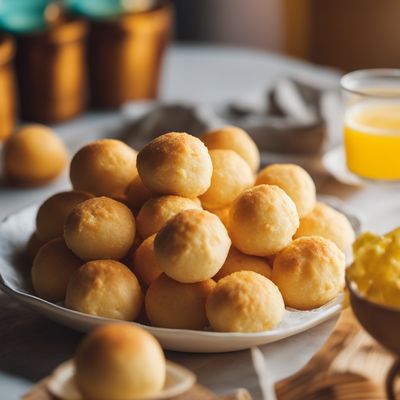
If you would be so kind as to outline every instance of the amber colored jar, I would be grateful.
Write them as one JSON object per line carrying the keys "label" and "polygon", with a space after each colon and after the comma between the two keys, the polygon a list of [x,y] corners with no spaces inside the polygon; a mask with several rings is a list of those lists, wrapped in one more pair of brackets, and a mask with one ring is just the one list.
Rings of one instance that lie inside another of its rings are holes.
{"label": "amber colored jar", "polygon": [[159,7],[145,12],[124,15],[116,20],[91,22],[89,38],[89,70],[91,103],[96,108],[115,108],[127,101],[141,99],[151,99],[157,96],[160,71],[164,50],[169,40],[173,16],[172,10],[169,4],[165,3]]}
{"label": "amber colored jar", "polygon": [[8,35],[0,34],[0,142],[6,139],[14,130],[16,119],[16,88],[14,72],[12,63],[14,58],[15,48],[14,41]]}
{"label": "amber colored jar", "polygon": [[71,19],[60,23],[44,31],[21,36],[17,38],[16,66],[20,101],[20,111],[22,119],[46,123],[60,122],[72,118],[85,110],[87,94],[86,63],[86,41],[88,28],[86,22],[78,19]]}

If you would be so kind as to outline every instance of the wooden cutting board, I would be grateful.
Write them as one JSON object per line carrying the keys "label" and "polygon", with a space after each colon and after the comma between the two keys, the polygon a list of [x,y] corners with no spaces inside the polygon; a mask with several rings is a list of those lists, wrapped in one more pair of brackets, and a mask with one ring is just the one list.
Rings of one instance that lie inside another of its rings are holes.
{"label": "wooden cutting board", "polygon": [[[382,347],[363,330],[356,320],[349,308],[342,313],[333,333],[325,344],[303,369],[291,377],[275,385],[278,400],[387,400],[385,389],[386,377],[395,360],[394,356]],[[400,388],[398,388],[398,399],[400,399]]]}
{"label": "wooden cutting board", "polygon": [[[385,386],[386,376],[394,361],[394,357],[374,341],[360,326],[348,308],[342,314],[333,333],[325,344],[303,369],[293,376],[276,384],[275,388],[278,400],[386,400]],[[246,400],[251,398],[247,392],[242,390],[224,397],[219,397],[200,385],[197,385],[187,392],[173,400]],[[55,400],[47,391],[44,380],[37,385],[22,399],[27,400]]]}

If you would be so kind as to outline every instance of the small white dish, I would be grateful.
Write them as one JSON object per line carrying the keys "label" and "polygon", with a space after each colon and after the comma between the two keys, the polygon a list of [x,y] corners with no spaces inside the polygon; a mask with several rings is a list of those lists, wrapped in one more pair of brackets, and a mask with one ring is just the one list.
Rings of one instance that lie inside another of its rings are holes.
{"label": "small white dish", "polygon": [[348,185],[355,186],[363,186],[367,183],[356,175],[349,171],[346,165],[345,150],[343,145],[340,145],[333,148],[326,152],[322,158],[322,163],[326,170],[336,179],[340,182]]}
{"label": "small white dish", "polygon": [[[76,330],[86,332],[98,326],[116,321],[111,319],[85,314],[68,309],[59,304],[51,303],[36,296],[32,290],[30,274],[30,262],[26,257],[25,252],[26,244],[30,235],[35,230],[35,217],[39,205],[35,205],[24,209],[8,217],[0,223],[0,288],[12,297],[35,310],[42,315],[56,322]],[[145,325],[134,322],[125,322],[140,326],[156,337],[164,349],[177,351],[207,353],[224,352],[241,350],[278,341],[305,331],[324,322],[340,312],[342,300],[342,295],[329,303],[317,309],[305,311],[286,309],[283,321],[276,327],[268,331],[253,333],[230,333],[176,329],[159,328]],[[352,215],[340,206],[341,204],[326,198],[321,198],[347,215],[357,233],[360,227],[358,218]]]}
{"label": "small white dish", "polygon": [[[162,390],[156,394],[144,396],[133,400],[158,400],[169,399],[180,395],[188,391],[196,382],[196,377],[191,371],[177,364],[167,361],[166,376],[165,384]],[[73,360],[70,360],[63,363],[54,370],[46,384],[47,388],[52,395],[62,400],[84,400],[75,382],[75,366]]]}

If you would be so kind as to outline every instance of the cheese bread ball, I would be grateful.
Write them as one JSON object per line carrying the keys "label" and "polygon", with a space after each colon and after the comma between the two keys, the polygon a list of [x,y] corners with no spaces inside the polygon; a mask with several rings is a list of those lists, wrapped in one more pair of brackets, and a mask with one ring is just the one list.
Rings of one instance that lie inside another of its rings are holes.
{"label": "cheese bread ball", "polygon": [[154,243],[154,248],[157,261],[162,271],[166,273],[171,278],[183,283],[192,283],[204,281],[212,277],[217,273],[224,263],[230,248],[231,242],[226,229],[218,217],[211,213],[203,210],[187,210],[178,214],[169,221],[166,225],[156,236]]}
{"label": "cheese bread ball", "polygon": [[183,132],[171,132],[156,138],[143,148],[138,155],[137,166],[140,176],[143,182],[152,192],[160,194],[172,194],[190,198],[198,196],[206,192],[210,185],[212,173],[212,163],[207,149],[200,139]]}
{"label": "cheese bread ball", "polygon": [[26,248],[26,252],[29,258],[33,261],[34,258],[39,250],[46,242],[42,242],[42,241],[38,239],[36,232],[33,232],[30,237],[27,243]]}
{"label": "cheese bread ball", "polygon": [[136,223],[137,221],[137,230],[140,236],[144,239],[159,231],[172,217],[182,211],[190,209],[202,209],[197,202],[190,199],[179,196],[171,195],[167,195],[165,196],[156,197],[147,201],[140,210],[137,216]]}
{"label": "cheese bread ball", "polygon": [[211,212],[220,218],[221,221],[228,230],[229,221],[230,207],[231,206],[226,206],[226,207],[210,210],[210,212]]}
{"label": "cheese bread ball", "polygon": [[152,193],[143,183],[139,175],[137,175],[133,180],[128,187],[127,192],[127,196],[126,201],[128,206],[133,210],[139,210],[143,205],[147,201],[154,196]]}
{"label": "cheese bread ball", "polygon": [[98,260],[88,262],[81,267],[71,278],[68,285],[65,300],[65,304],[68,308],[88,314],[109,318],[131,321],[137,317],[141,309],[143,296],[138,280],[132,271],[126,266],[118,261],[110,260]]}
{"label": "cheese bread ball", "polygon": [[212,328],[216,331],[225,332],[259,332],[272,329],[280,323],[284,315],[285,307],[282,296],[277,286],[269,279],[253,271],[240,271],[229,275],[219,281],[207,300],[206,307],[207,316]]}
{"label": "cheese bread ball", "polygon": [[119,197],[124,196],[129,185],[137,174],[136,163],[137,152],[126,144],[118,140],[112,139],[103,139],[88,144],[81,148],[74,156],[71,162],[70,169],[70,178],[74,189],[86,191],[99,196]]}
{"label": "cheese bread ball", "polygon": [[256,185],[264,184],[275,185],[279,187],[285,191],[293,201],[295,203],[300,219],[312,211],[316,202],[316,190],[315,185],[310,175],[300,166],[293,164],[273,164],[263,169],[258,175],[256,181]]}
{"label": "cheese bread ball", "polygon": [[163,388],[166,376],[166,361],[161,347],[154,337],[143,329],[129,324],[110,324],[100,327],[88,334],[79,345],[75,359],[75,365],[76,369],[75,378],[78,387],[84,398],[100,400],[131,400],[136,398],[156,395]]}
{"label": "cheese bread ball", "polygon": [[3,158],[4,156],[4,170],[8,179],[14,183],[32,186],[44,184],[52,180],[61,174],[67,164],[68,158],[68,154],[64,144],[60,138],[49,128],[45,126],[37,124],[30,124],[22,127],[13,135],[9,138],[4,147]]}
{"label": "cheese bread ball", "polygon": [[203,207],[210,209],[220,208],[229,206],[242,191],[253,186],[254,180],[253,174],[247,163],[235,152],[231,150],[210,150],[209,152],[213,166],[213,170],[211,184],[208,190],[200,197]]}
{"label": "cheese bread ball", "polygon": [[226,126],[219,129],[207,132],[201,136],[201,139],[205,144],[209,150],[222,149],[233,150],[243,158],[249,165],[253,173],[256,173],[260,165],[260,153],[255,143],[252,139],[243,129],[232,126]]}
{"label": "cheese bread ball", "polygon": [[62,238],[56,238],[43,245],[39,250],[34,259],[31,274],[34,291],[41,298],[54,302],[60,301],[64,300],[68,283],[73,273],[81,267],[84,262],[74,255],[68,248]]}
{"label": "cheese bread ball", "polygon": [[67,246],[78,256],[85,261],[101,259],[113,259],[118,260],[123,258],[127,254],[134,242],[136,229],[134,216],[128,207],[121,203],[106,197],[97,197],[86,201],[75,206],[66,219],[64,230],[64,236]]}
{"label": "cheese bread ball", "polygon": [[355,233],[349,221],[345,215],[325,204],[318,201],[315,207],[308,215],[300,219],[300,225],[294,236],[296,238],[306,236],[321,236],[332,241],[343,251],[348,250],[355,239]]}
{"label": "cheese bread ball", "polygon": [[39,208],[36,218],[37,236],[40,241],[47,241],[54,238],[63,236],[65,219],[76,205],[93,197],[94,196],[86,192],[74,191],[67,192],[63,192],[55,194],[46,200]]}
{"label": "cheese bread ball", "polygon": [[159,266],[155,257],[154,248],[154,240],[156,235],[154,233],[153,235],[144,240],[139,246],[135,252],[133,256],[133,270],[135,274],[141,283],[145,286],[149,286],[162,272]]}
{"label": "cheese bread ball", "polygon": [[299,219],[295,205],[288,195],[279,187],[271,185],[259,185],[245,191],[237,198],[231,207],[230,211],[229,228],[229,233],[233,243],[240,251],[246,254],[260,256],[268,256],[276,253],[289,244],[299,225]]}
{"label": "cheese bread ball", "polygon": [[228,255],[224,264],[218,273],[212,278],[217,281],[235,272],[244,271],[252,271],[260,274],[270,279],[272,269],[271,267],[265,258],[248,255],[242,253],[233,246],[231,246]]}
{"label": "cheese bread ball", "polygon": [[215,282],[211,279],[196,283],[180,283],[170,278],[166,275],[162,274],[151,284],[146,294],[145,301],[146,313],[152,325],[160,327],[178,329],[187,329],[200,330],[205,328],[208,324],[205,307],[207,298],[215,286]]}
{"label": "cheese bread ball", "polygon": [[319,307],[336,297],[343,289],[344,285],[345,265],[345,258],[343,252],[331,241],[318,236],[311,236],[296,239],[277,255],[274,262],[271,278],[278,286],[283,296],[286,306],[303,310],[307,310]]}

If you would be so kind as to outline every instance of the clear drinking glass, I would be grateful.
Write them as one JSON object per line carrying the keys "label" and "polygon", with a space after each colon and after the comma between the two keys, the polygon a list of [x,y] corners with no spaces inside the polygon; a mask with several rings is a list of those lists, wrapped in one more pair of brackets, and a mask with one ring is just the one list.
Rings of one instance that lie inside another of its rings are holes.
{"label": "clear drinking glass", "polygon": [[344,139],[346,159],[347,166],[349,170],[364,179],[384,181],[400,181],[400,69],[369,69],[352,72],[344,76],[341,80],[341,85],[345,100]]}

